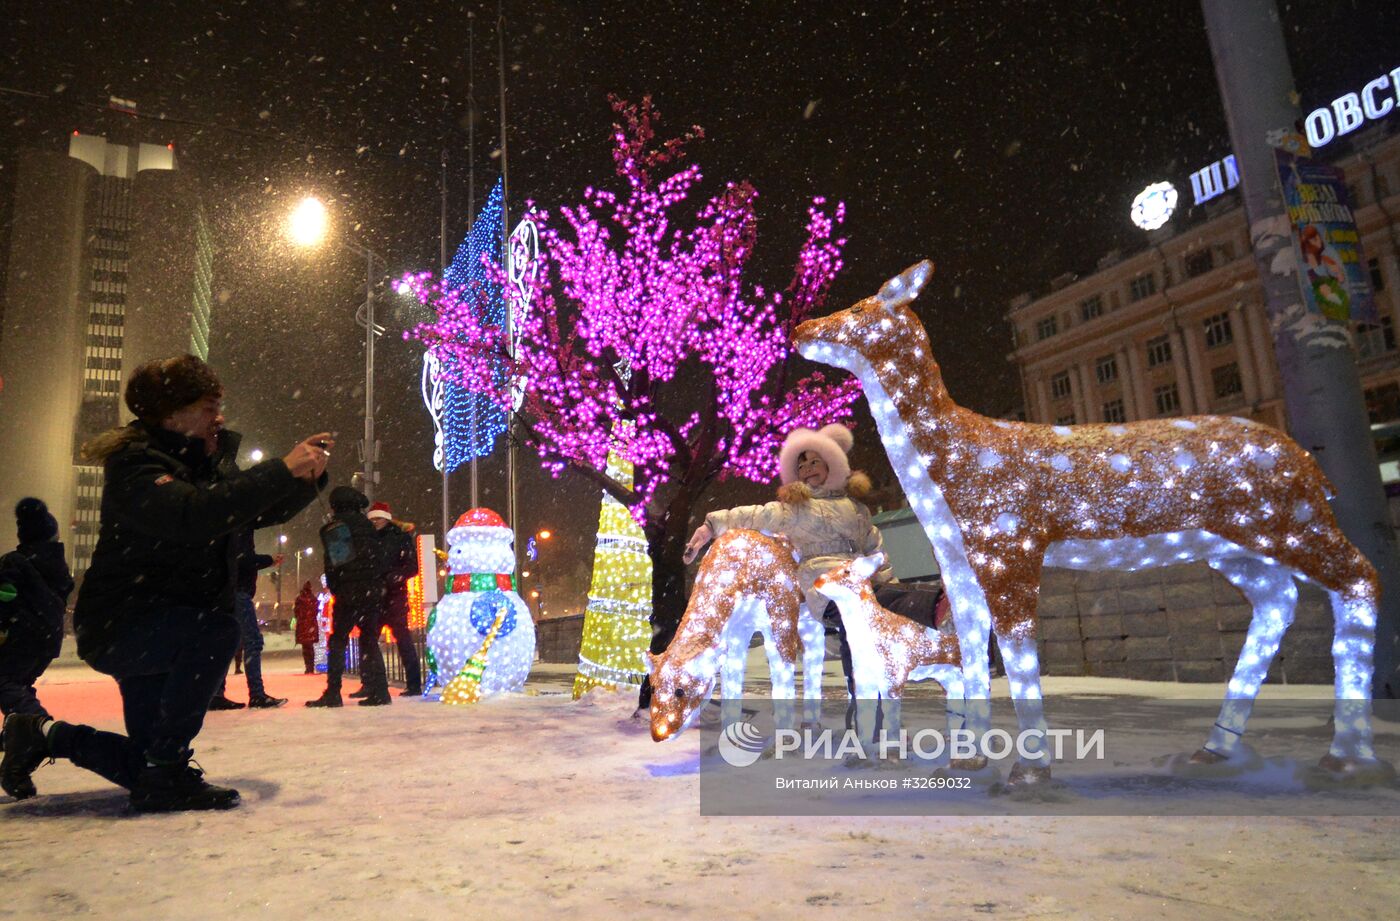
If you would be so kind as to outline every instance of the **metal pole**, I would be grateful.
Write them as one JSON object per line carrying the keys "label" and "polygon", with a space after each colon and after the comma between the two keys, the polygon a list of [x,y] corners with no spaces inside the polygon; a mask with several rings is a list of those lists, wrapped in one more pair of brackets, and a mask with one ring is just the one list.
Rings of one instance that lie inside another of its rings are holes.
{"label": "metal pole", "polygon": [[[474,199],[475,180],[474,175],[474,134],[476,115],[474,92],[474,34],[472,29],[474,14],[469,12],[468,49],[468,76],[469,80],[468,93],[468,194],[467,213],[469,222],[473,224],[476,218]],[[471,417],[471,441],[473,448],[473,455],[470,464],[470,496],[472,509],[479,507],[478,457],[476,455],[476,405],[473,401]],[[443,547],[447,546],[446,529],[444,529]]]}
{"label": "metal pole", "polygon": [[1305,316],[1306,323],[1298,322],[1300,294],[1290,231],[1278,183],[1274,151],[1266,139],[1272,131],[1294,132],[1300,116],[1279,16],[1274,0],[1202,0],[1206,25],[1241,184],[1253,252],[1262,283],[1283,387],[1289,432],[1318,462],[1338,493],[1331,505],[1341,529],[1378,570],[1383,590],[1378,615],[1373,697],[1400,697],[1400,683],[1395,677],[1397,633],[1400,629],[1400,564],[1394,532],[1385,517],[1387,507],[1353,349],[1335,347],[1348,331],[1318,315]]}
{"label": "metal pole", "polygon": [[365,251],[367,264],[366,287],[366,334],[365,401],[364,458],[364,494],[372,502],[374,498],[376,447],[374,425],[374,356],[375,338],[373,253],[366,247]]}
{"label": "metal pole", "polygon": [[[448,176],[447,171],[448,153],[445,146],[441,152],[441,199],[440,222],[440,266],[443,277],[448,267],[447,244],[448,222]],[[449,515],[449,470],[445,451],[444,450],[441,477],[441,496],[442,530],[445,544],[445,535],[450,526]]]}
{"label": "metal pole", "polygon": [[[508,279],[510,275],[511,250],[510,243],[510,225],[508,215],[508,196],[509,192],[505,61],[504,46],[505,19],[503,11],[503,0],[498,0],[498,63],[502,184],[502,219],[504,260]],[[507,477],[508,481],[507,520],[512,533],[518,533],[517,522],[515,420],[513,411],[508,411],[506,434],[507,438]],[[509,348],[514,342],[513,301],[509,301],[506,313],[506,340]]]}

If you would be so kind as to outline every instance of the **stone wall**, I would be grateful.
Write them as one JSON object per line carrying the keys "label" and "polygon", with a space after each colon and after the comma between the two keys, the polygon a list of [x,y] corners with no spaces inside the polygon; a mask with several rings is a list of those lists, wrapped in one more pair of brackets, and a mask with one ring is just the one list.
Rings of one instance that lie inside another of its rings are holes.
{"label": "stone wall", "polygon": [[[1128,573],[1045,569],[1039,603],[1039,642],[1043,675],[1085,675],[1188,682],[1220,682],[1229,678],[1244,642],[1253,610],[1240,592],[1205,564],[1192,564]],[[1330,648],[1333,634],[1332,613],[1325,593],[1314,585],[1302,585],[1295,619],[1270,669],[1267,680],[1277,683],[1332,683],[1333,671]]]}

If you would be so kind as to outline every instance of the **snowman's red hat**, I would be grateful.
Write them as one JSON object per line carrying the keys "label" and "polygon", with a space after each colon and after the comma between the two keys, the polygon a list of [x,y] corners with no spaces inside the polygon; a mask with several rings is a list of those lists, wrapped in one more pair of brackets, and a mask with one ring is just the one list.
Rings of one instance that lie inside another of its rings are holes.
{"label": "snowman's red hat", "polygon": [[463,513],[455,523],[453,528],[472,527],[507,527],[506,522],[495,512],[487,508],[479,507]]}
{"label": "snowman's red hat", "polygon": [[474,535],[489,536],[491,539],[513,541],[514,536],[504,520],[495,511],[482,507],[472,509],[461,515],[447,535],[449,543],[464,541]]}

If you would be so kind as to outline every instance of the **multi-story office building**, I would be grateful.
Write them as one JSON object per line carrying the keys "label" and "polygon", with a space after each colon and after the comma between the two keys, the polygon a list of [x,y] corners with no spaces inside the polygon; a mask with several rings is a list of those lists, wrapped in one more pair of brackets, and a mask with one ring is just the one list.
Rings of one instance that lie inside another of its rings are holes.
{"label": "multi-story office building", "polygon": [[[1164,416],[1216,413],[1246,416],[1285,429],[1283,395],[1260,281],[1251,251],[1243,207],[1229,195],[1208,204],[1205,221],[1175,233],[1169,228],[1148,235],[1147,247],[1127,257],[1115,252],[1099,260],[1096,270],[1082,277],[1070,273],[1052,281],[1048,295],[1017,297],[1006,316],[1014,327],[1015,349],[1009,357],[1021,374],[1027,419],[1044,423],[1117,422]],[[1400,282],[1400,136],[1388,136],[1378,128],[1352,142],[1351,153],[1333,161],[1345,171],[1377,304],[1379,324],[1355,326],[1355,340],[1368,407],[1374,424],[1400,421],[1400,361],[1395,330]]]}
{"label": "multi-story office building", "polygon": [[9,509],[24,494],[43,497],[61,524],[76,575],[85,570],[96,542],[102,469],[82,463],[78,448],[89,438],[130,418],[121,401],[122,381],[145,360],[189,351],[207,358],[210,328],[212,255],[209,231],[189,176],[179,169],[172,145],[139,143],[127,146],[74,131],[66,151],[24,150],[17,157],[4,307],[0,329],[0,443],[6,450],[0,469],[0,510]]}

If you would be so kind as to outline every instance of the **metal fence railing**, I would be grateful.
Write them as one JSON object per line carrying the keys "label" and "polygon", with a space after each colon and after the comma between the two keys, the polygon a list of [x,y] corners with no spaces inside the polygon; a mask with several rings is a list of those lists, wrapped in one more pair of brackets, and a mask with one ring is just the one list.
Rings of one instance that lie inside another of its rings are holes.
{"label": "metal fence railing", "polygon": [[[398,643],[381,640],[380,647],[384,659],[388,682],[395,686],[404,686],[406,682],[406,674],[398,648]],[[358,637],[350,637],[346,652],[346,673],[357,678],[360,676],[360,657]],[[419,629],[410,630],[420,663],[420,667],[424,667],[424,680],[426,681],[425,653],[426,649],[426,631]]]}

